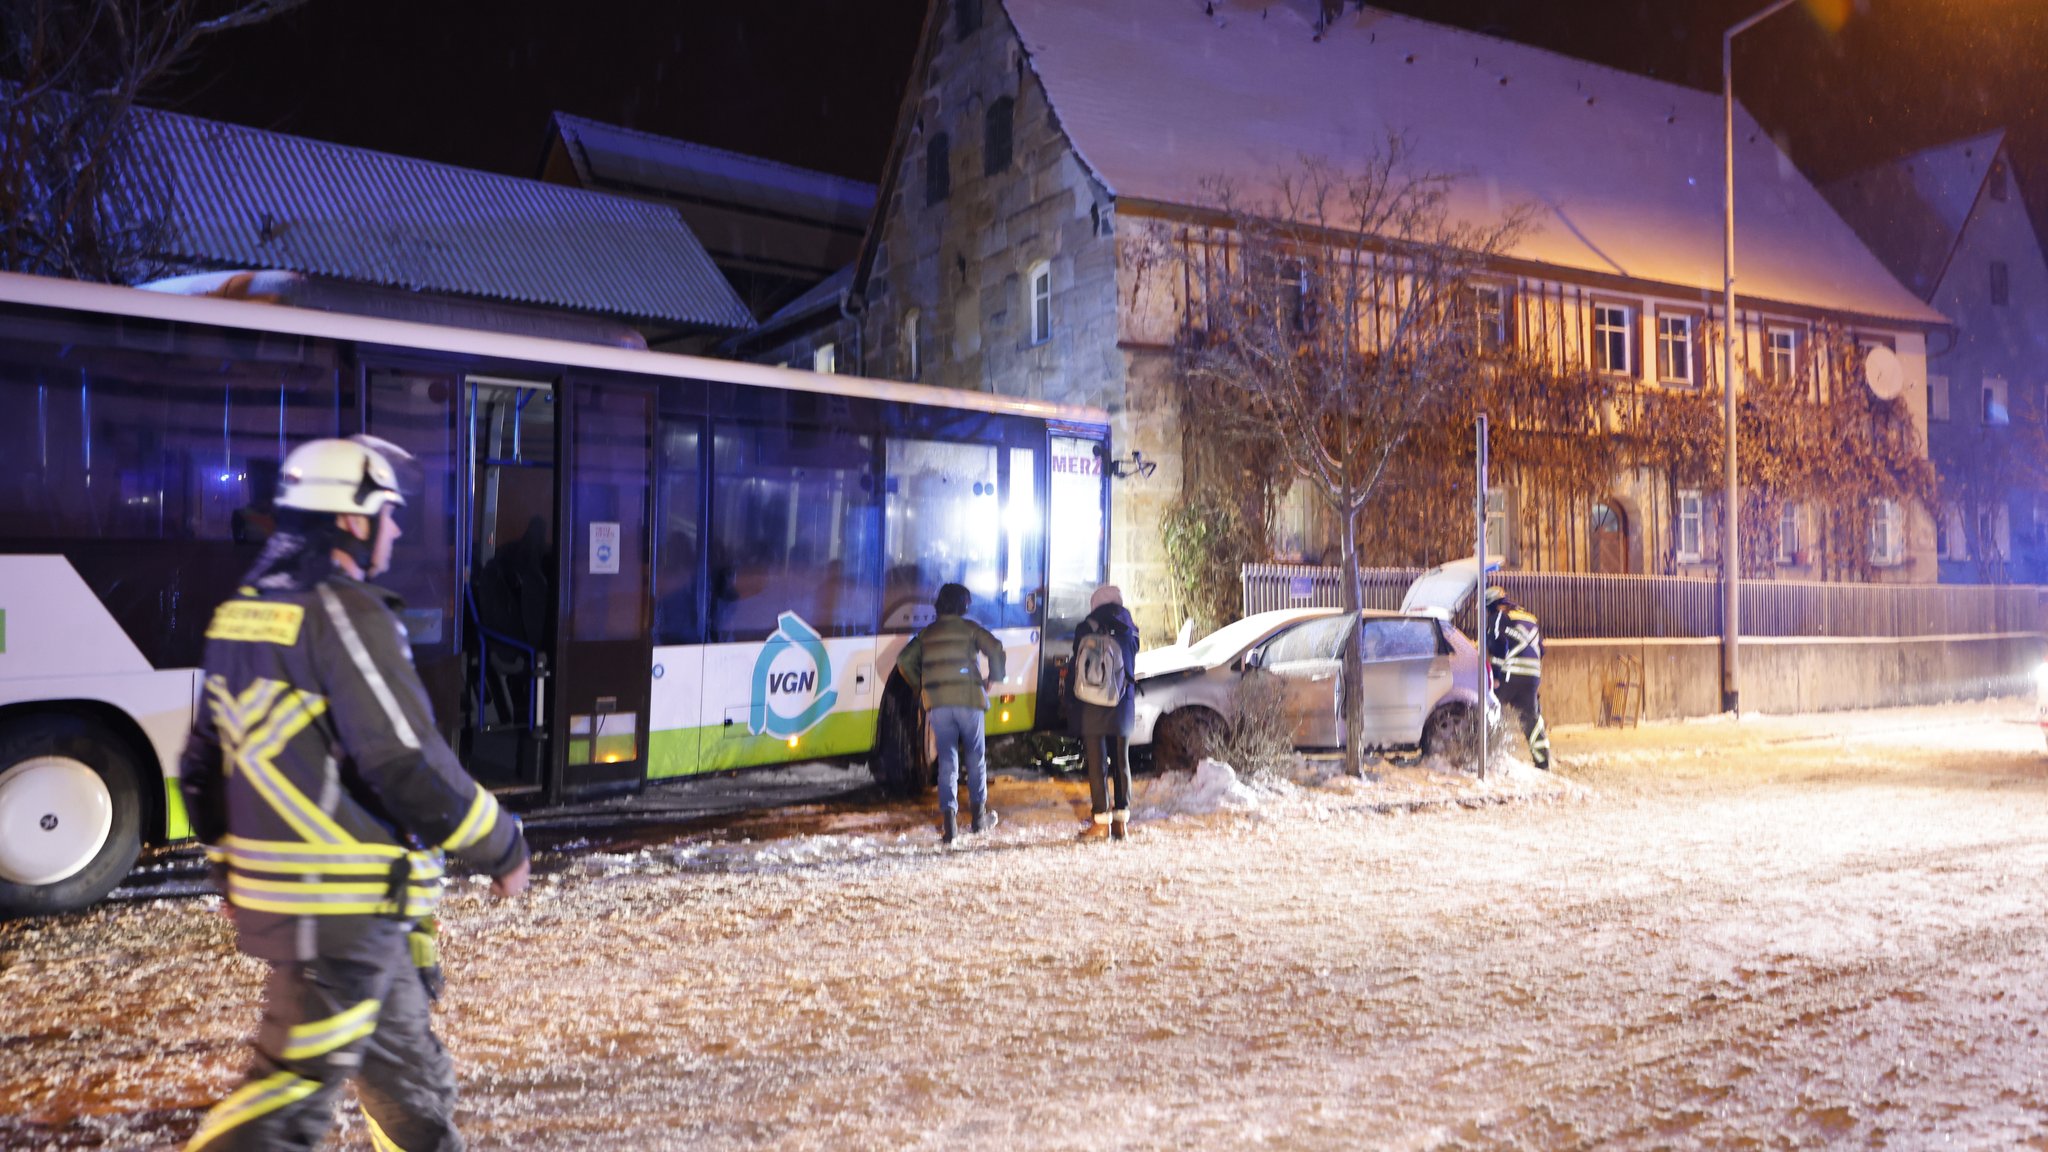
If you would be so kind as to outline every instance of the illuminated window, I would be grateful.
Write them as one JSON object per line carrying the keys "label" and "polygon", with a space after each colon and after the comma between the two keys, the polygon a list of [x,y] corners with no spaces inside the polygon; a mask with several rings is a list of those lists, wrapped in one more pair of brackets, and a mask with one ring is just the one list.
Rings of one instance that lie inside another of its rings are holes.
{"label": "illuminated window", "polygon": [[1658,316],[1658,357],[1659,379],[1667,383],[1688,384],[1694,383],[1693,356],[1693,316],[1664,314]]}
{"label": "illuminated window", "polygon": [[1676,556],[1679,563],[1699,563],[1702,558],[1704,531],[1704,495],[1698,490],[1685,490],[1678,493],[1678,504]]}
{"label": "illuminated window", "polygon": [[1872,563],[1881,566],[1897,565],[1903,561],[1903,536],[1902,509],[1898,503],[1888,500],[1879,500],[1872,505],[1869,533],[1869,558]]}
{"label": "illuminated window", "polygon": [[1799,563],[1802,546],[1798,505],[1788,501],[1782,508],[1779,521],[1777,561],[1782,564]]}
{"label": "illuminated window", "polygon": [[1794,328],[1770,328],[1767,333],[1768,349],[1768,365],[1772,379],[1782,382],[1793,380],[1797,374],[1797,360],[1799,348],[1799,332]]}
{"label": "illuminated window", "polygon": [[1487,489],[1486,522],[1487,546],[1489,554],[1508,555],[1510,541],[1509,508],[1508,494],[1505,489],[1495,487]]}
{"label": "illuminated window", "polygon": [[836,355],[836,345],[832,343],[826,343],[814,350],[812,357],[812,371],[823,374],[833,374],[837,372]]}
{"label": "illuminated window", "polygon": [[1050,338],[1052,321],[1050,304],[1051,290],[1051,280],[1049,264],[1044,261],[1032,266],[1027,278],[1029,297],[1030,339],[1032,344],[1042,343]]}
{"label": "illuminated window", "polygon": [[905,313],[901,324],[900,337],[901,360],[905,380],[914,382],[921,380],[921,355],[920,340],[921,312],[914,308]]}
{"label": "illuminated window", "polygon": [[1497,352],[1506,349],[1509,343],[1507,290],[1497,285],[1480,285],[1472,290],[1474,320],[1476,327],[1476,346],[1481,353]]}
{"label": "illuminated window", "polygon": [[2001,377],[1985,377],[1982,384],[1981,403],[1981,422],[1986,425],[2004,425],[2010,423],[2007,382]]}
{"label": "illuminated window", "polygon": [[1594,308],[1594,340],[1595,368],[1599,371],[1624,375],[1633,375],[1633,338],[1632,330],[1633,310],[1627,306],[1600,304]]}

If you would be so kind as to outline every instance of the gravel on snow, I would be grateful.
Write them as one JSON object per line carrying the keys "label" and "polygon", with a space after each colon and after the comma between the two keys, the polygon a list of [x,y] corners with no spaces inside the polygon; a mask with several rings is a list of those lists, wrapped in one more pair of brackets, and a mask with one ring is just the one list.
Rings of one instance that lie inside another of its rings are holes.
{"label": "gravel on snow", "polygon": [[[2027,704],[1999,701],[1877,713],[1558,732],[1555,777],[1516,764],[1484,781],[1435,764],[1379,768],[1360,781],[1312,763],[1284,776],[1141,779],[1131,843],[1074,844],[1086,790],[1069,781],[998,779],[999,830],[946,850],[917,806],[795,812],[801,834],[691,837],[627,850],[545,853],[527,898],[493,903],[478,880],[458,881],[443,925],[451,988],[436,1015],[462,1073],[462,1128],[479,1149],[1863,1147],[2048,1147],[2048,1042],[2041,1037],[2048,872],[2048,756]],[[113,904],[61,919],[0,924],[0,1147],[176,1148],[243,1068],[261,967],[239,956],[212,900]],[[368,1148],[363,1124],[344,1109],[341,1147]]]}

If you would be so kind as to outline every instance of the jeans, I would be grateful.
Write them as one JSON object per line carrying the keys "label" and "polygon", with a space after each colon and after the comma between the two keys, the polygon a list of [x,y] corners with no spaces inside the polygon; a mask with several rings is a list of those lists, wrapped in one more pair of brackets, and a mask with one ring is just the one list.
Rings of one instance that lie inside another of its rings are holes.
{"label": "jeans", "polygon": [[961,761],[964,755],[971,809],[978,812],[985,806],[987,791],[983,711],[969,707],[945,706],[928,709],[928,722],[936,739],[937,755],[936,762],[939,803],[942,812],[958,812],[958,776]]}

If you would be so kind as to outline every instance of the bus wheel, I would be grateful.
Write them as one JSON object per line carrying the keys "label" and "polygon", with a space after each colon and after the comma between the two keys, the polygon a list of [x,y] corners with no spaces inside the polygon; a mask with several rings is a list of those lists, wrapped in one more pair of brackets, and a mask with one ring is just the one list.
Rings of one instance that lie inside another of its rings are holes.
{"label": "bus wheel", "polygon": [[920,795],[931,786],[931,769],[924,754],[925,736],[920,709],[899,694],[892,693],[886,696],[878,718],[876,744],[872,759],[872,771],[877,784],[894,797],[913,797]]}
{"label": "bus wheel", "polygon": [[49,715],[0,724],[0,915],[14,916],[53,913],[85,907],[101,899],[126,876],[139,855],[143,806],[136,770],[126,750],[81,718]]}

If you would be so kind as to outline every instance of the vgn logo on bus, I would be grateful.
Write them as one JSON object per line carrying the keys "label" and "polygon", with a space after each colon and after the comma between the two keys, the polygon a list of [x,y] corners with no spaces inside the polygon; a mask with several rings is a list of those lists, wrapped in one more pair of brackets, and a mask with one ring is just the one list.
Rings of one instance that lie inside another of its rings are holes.
{"label": "vgn logo on bus", "polygon": [[794,612],[784,611],[778,618],[778,630],[766,640],[753,673],[749,729],[752,734],[791,739],[810,729],[828,715],[836,702],[829,656],[820,635]]}

